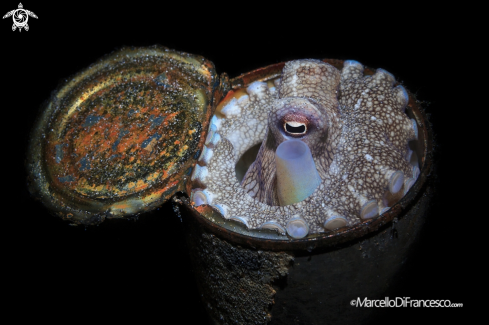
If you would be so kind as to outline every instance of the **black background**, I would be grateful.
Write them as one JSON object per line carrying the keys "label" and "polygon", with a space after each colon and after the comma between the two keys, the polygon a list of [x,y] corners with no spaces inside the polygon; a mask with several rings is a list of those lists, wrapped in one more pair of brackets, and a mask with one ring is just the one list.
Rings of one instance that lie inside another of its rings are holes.
{"label": "black background", "polygon": [[[56,6],[23,1],[24,8],[33,11],[39,18],[29,18],[30,31],[11,32],[12,18],[0,20],[2,68],[2,140],[4,219],[1,228],[4,283],[12,311],[21,319],[27,317],[68,321],[77,319],[111,321],[133,318],[141,323],[155,318],[164,322],[175,315],[183,322],[204,322],[205,315],[193,277],[179,219],[173,215],[169,205],[136,221],[108,222],[98,227],[72,227],[50,215],[40,203],[33,200],[27,192],[24,167],[25,151],[30,130],[38,109],[60,82],[106,54],[123,46],[143,46],[159,44],[182,51],[202,55],[214,63],[218,72],[226,72],[232,77],[266,65],[298,58],[326,58],[353,59],[373,68],[383,68],[392,73],[423,102],[435,130],[438,184],[431,215],[424,228],[416,252],[406,263],[406,272],[402,274],[394,294],[415,299],[448,299],[455,303],[465,303],[463,308],[413,309],[385,309],[375,321],[382,324],[404,320],[417,321],[420,316],[431,315],[439,321],[452,320],[467,314],[471,297],[467,290],[473,267],[469,255],[469,232],[474,216],[460,169],[464,150],[456,144],[461,140],[466,96],[461,85],[465,77],[464,66],[472,56],[458,27],[449,24],[445,15],[418,7],[382,8],[359,8],[345,4],[338,8],[300,6],[270,10],[263,10],[258,3],[241,3],[232,8],[230,4],[220,8],[203,2],[197,6],[187,3],[174,7],[161,2],[158,7],[140,1],[123,8],[121,3],[106,8],[97,3],[84,2],[77,5]],[[6,1],[0,7],[2,15],[17,7],[18,3]]]}

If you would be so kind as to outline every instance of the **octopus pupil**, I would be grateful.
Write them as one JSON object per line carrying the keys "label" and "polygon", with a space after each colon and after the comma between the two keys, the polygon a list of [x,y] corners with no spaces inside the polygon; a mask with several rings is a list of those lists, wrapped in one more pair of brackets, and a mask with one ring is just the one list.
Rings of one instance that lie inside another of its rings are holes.
{"label": "octopus pupil", "polygon": [[285,123],[285,129],[288,133],[292,133],[301,134],[305,133],[306,129],[305,125],[301,125],[296,127],[289,125],[291,124]]}

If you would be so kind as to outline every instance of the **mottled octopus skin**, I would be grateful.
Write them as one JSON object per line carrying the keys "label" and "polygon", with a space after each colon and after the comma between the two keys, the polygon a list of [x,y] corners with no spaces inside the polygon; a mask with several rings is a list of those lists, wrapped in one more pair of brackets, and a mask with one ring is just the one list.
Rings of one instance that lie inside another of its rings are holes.
{"label": "mottled octopus skin", "polygon": [[249,169],[242,182],[242,186],[248,190],[248,194],[269,205],[279,205],[275,189],[276,185],[275,162],[275,152],[279,144],[294,137],[284,134],[282,117],[286,116],[290,120],[301,120],[305,118],[309,123],[307,128],[308,134],[299,138],[309,146],[319,174],[322,179],[327,179],[330,166],[334,156],[334,149],[338,146],[339,136],[341,132],[341,123],[339,119],[338,103],[336,93],[340,80],[340,72],[331,65],[310,60],[288,62],[284,68],[281,83],[278,92],[278,99],[274,100],[268,118],[268,129],[256,160]]}
{"label": "mottled octopus skin", "polygon": [[[408,99],[407,93],[402,86],[393,87],[395,80],[391,74],[379,68],[373,76],[363,76],[363,66],[355,61],[346,61],[341,71],[326,63],[315,60],[298,60],[286,63],[280,81],[276,83],[277,89],[262,82],[254,82],[247,87],[247,95],[231,101],[221,111],[225,118],[213,117],[205,147],[192,176],[193,188],[192,198],[196,205],[210,204],[220,211],[224,217],[240,221],[250,228],[272,227],[285,235],[288,221],[298,219],[306,223],[309,233],[316,233],[335,228],[331,220],[344,220],[338,224],[351,226],[385,211],[405,194],[416,178],[419,167],[410,164],[411,151],[407,143],[417,138],[416,124],[404,112]],[[275,150],[280,143],[291,138],[299,138],[310,147],[316,167],[321,177],[321,182],[312,195],[300,202],[279,207],[274,187],[275,179]],[[251,165],[240,185],[235,175],[235,167],[238,160],[247,150],[258,143],[262,143],[256,161]],[[283,128],[284,114],[288,118],[309,122],[306,134],[300,137],[287,135]]]}

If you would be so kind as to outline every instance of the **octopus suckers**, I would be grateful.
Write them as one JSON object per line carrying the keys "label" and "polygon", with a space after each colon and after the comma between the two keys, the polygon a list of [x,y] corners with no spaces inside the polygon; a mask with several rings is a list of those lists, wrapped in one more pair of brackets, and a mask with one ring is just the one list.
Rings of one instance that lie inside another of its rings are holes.
{"label": "octopus suckers", "polygon": [[293,218],[289,220],[286,226],[286,230],[288,235],[293,238],[298,239],[305,237],[309,232],[309,226],[307,222],[305,220],[298,216],[294,216]]}
{"label": "octopus suckers", "polygon": [[286,232],[285,228],[275,221],[268,221],[264,223],[263,223],[260,228],[263,229],[270,229],[276,231],[280,234],[285,235],[286,233]]}
{"label": "octopus suckers", "polygon": [[248,217],[241,217],[237,216],[233,216],[228,219],[232,220],[237,221],[243,224],[247,227],[249,228],[248,219]]}
{"label": "octopus suckers", "polygon": [[329,230],[333,230],[347,226],[348,222],[346,218],[341,216],[333,216],[326,219],[326,221],[324,223],[324,228]]}

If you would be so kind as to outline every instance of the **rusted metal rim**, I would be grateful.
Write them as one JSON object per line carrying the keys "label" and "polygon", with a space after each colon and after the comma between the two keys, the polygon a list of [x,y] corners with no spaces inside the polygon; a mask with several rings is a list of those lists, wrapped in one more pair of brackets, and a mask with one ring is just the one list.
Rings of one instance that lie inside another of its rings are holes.
{"label": "rusted metal rim", "polygon": [[[363,222],[352,227],[318,234],[309,235],[302,239],[294,239],[277,236],[273,239],[260,238],[252,235],[254,231],[247,231],[251,235],[246,235],[231,230],[229,226],[222,226],[213,221],[222,219],[210,206],[200,207],[198,212],[184,199],[183,204],[185,209],[201,227],[219,237],[237,244],[258,249],[277,251],[309,251],[317,249],[326,249],[347,243],[377,231],[394,220],[402,218],[417,202],[424,191],[429,180],[433,162],[432,152],[433,146],[433,135],[431,126],[425,113],[413,94],[408,89],[409,101],[406,111],[408,115],[416,120],[418,127],[417,153],[419,158],[420,167],[420,174],[415,183],[401,200],[380,216]],[[230,80],[232,91],[255,81],[266,81],[280,76],[284,63],[277,63],[239,76]],[[343,61],[335,59],[324,59],[323,61],[331,64],[339,69],[343,68]],[[368,75],[374,74],[375,70],[365,67],[364,73]],[[242,227],[236,223],[232,227]]]}

